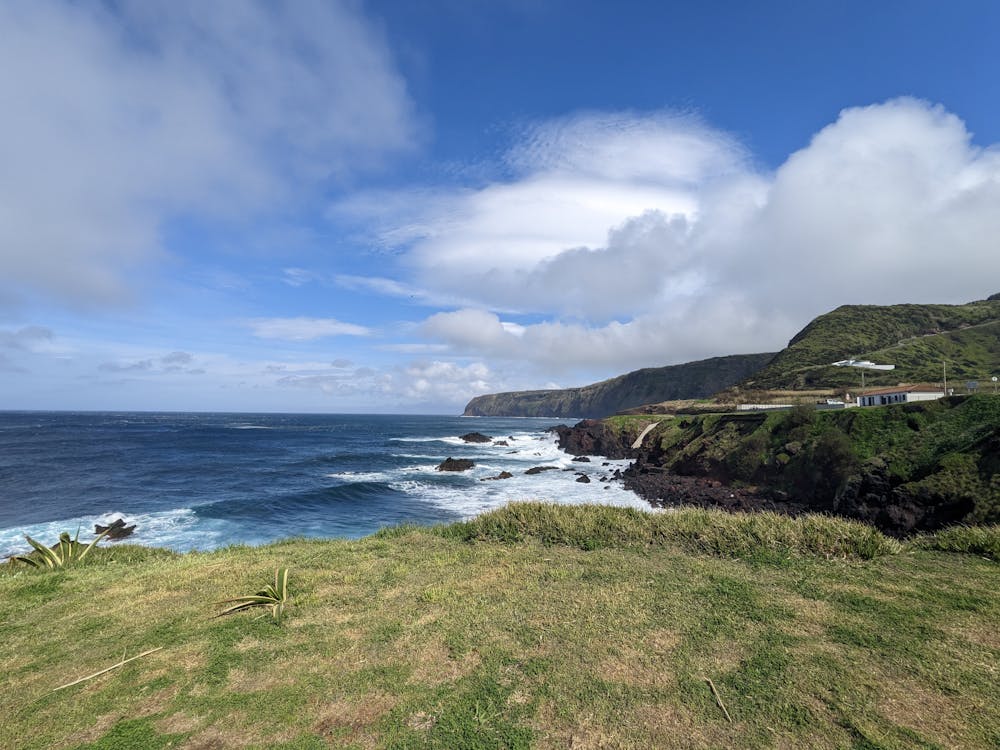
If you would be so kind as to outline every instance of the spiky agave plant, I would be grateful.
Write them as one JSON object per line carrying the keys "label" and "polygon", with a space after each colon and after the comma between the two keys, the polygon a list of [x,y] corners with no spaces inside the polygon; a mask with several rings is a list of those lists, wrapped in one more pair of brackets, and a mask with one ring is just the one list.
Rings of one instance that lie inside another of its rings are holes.
{"label": "spiky agave plant", "polygon": [[266,607],[270,609],[273,620],[279,623],[288,597],[288,582],[289,568],[282,567],[275,570],[274,585],[270,584],[256,594],[223,600],[218,604],[232,604],[216,616],[217,617],[256,607]]}
{"label": "spiky agave plant", "polygon": [[37,568],[60,569],[82,561],[103,537],[110,533],[107,530],[98,534],[89,544],[85,545],[79,542],[80,527],[72,539],[67,531],[60,534],[58,543],[51,548],[25,534],[25,539],[34,549],[37,555],[32,554],[14,557],[13,560],[27,564]]}

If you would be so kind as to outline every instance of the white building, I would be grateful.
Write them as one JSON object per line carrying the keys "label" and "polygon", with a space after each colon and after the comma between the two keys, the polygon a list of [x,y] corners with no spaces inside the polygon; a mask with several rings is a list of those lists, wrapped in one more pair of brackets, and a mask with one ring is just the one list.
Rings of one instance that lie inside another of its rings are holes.
{"label": "white building", "polygon": [[875,406],[922,401],[937,400],[945,395],[944,390],[938,386],[923,384],[917,385],[904,385],[888,388],[875,389],[858,396],[858,406]]}

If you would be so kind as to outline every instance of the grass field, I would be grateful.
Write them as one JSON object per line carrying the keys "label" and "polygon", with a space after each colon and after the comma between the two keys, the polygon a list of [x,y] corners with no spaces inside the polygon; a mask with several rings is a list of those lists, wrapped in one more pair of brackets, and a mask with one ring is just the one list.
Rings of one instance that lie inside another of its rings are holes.
{"label": "grass field", "polygon": [[[833,519],[727,515],[699,510],[651,515],[620,509],[510,506],[468,523],[433,529],[400,528],[358,541],[294,541],[186,555],[132,547],[99,550],[81,566],[63,571],[37,571],[22,565],[0,566],[0,748],[521,748],[986,748],[1000,746],[1000,528],[960,529],[902,545],[860,525]],[[281,623],[250,612],[215,619],[221,599],[253,593],[271,580],[277,566],[290,566],[290,599]],[[155,647],[162,649],[73,687],[53,689]]]}

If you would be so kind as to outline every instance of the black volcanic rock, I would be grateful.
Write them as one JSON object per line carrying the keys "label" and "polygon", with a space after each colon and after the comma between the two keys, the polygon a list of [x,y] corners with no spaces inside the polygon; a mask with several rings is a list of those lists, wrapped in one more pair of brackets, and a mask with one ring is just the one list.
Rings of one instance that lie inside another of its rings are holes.
{"label": "black volcanic rock", "polygon": [[437,471],[442,471],[459,472],[468,470],[474,467],[475,465],[474,461],[467,459],[456,459],[449,457],[436,467]]}
{"label": "black volcanic rock", "polygon": [[496,476],[482,478],[480,481],[492,481],[508,479],[514,477],[511,473],[506,471],[502,471]]}
{"label": "black volcanic rock", "polygon": [[505,440],[497,440],[493,442],[494,447],[495,446],[502,447],[509,447],[509,443]]}
{"label": "black volcanic rock", "polygon": [[538,466],[530,468],[524,472],[527,475],[534,475],[539,474],[545,471],[557,470],[560,468],[556,466],[549,466]]}
{"label": "black volcanic rock", "polygon": [[579,462],[590,463],[591,461],[590,457],[584,456],[578,456],[572,459],[573,462]]}
{"label": "black volcanic rock", "polygon": [[118,518],[106,526],[95,524],[95,532],[99,534],[106,532],[106,538],[112,541],[120,540],[131,536],[134,532],[136,525],[132,525],[126,526],[124,519]]}
{"label": "black volcanic rock", "polygon": [[560,425],[552,429],[558,434],[558,445],[564,451],[574,456],[598,455],[616,459],[629,458],[632,453],[630,444],[620,433],[616,433],[604,422],[597,420],[584,420],[571,427]]}
{"label": "black volcanic rock", "polygon": [[493,438],[478,432],[472,432],[461,436],[460,439],[467,443],[487,443],[492,442]]}
{"label": "black volcanic rock", "polygon": [[581,474],[577,476],[576,482],[581,483],[590,483],[591,479],[585,474]]}

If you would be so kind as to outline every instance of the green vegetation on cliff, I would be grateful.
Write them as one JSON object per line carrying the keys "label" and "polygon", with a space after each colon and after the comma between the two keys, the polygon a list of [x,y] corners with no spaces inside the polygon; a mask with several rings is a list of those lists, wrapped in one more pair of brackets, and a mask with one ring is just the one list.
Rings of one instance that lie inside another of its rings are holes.
{"label": "green vegetation on cliff", "polygon": [[[434,529],[397,528],[357,541],[294,541],[181,555],[133,547],[100,549],[80,567],[55,572],[0,565],[0,668],[0,747],[23,750],[141,748],[531,748],[994,747],[1000,745],[1000,646],[995,625],[1000,619],[1000,565],[979,555],[982,546],[996,543],[1000,529],[956,530],[902,545],[858,524],[820,517],[735,516],[703,511],[645,514],[623,509],[516,505],[462,524]],[[289,599],[281,623],[247,613],[215,618],[221,600],[253,590],[289,566]],[[53,689],[154,648],[160,650],[61,691]]]}
{"label": "green vegetation on cliff", "polygon": [[857,389],[861,373],[855,368],[830,366],[833,362],[849,358],[868,359],[877,363],[897,365],[894,371],[865,370],[866,383],[870,385],[942,381],[942,362],[947,361],[949,381],[959,383],[968,380],[980,381],[1000,372],[1000,300],[985,300],[962,305],[906,304],[887,306],[843,306],[815,319],[791,340],[787,348],[778,353],[768,365],[741,384],[745,388],[774,389],[796,389],[822,387]]}
{"label": "green vegetation on cliff", "polygon": [[680,399],[704,398],[743,380],[764,366],[774,355],[769,353],[719,357],[678,365],[637,370],[605,381],[578,388],[500,393],[479,396],[471,400],[463,412],[467,416],[602,417],[643,404]]}
{"label": "green vegetation on cliff", "polygon": [[661,420],[647,439],[643,462],[677,474],[761,485],[787,493],[789,500],[811,508],[860,518],[900,532],[944,526],[958,521],[1000,523],[1000,396],[983,394],[893,406],[827,411],[798,407],[790,411],[706,415]]}

